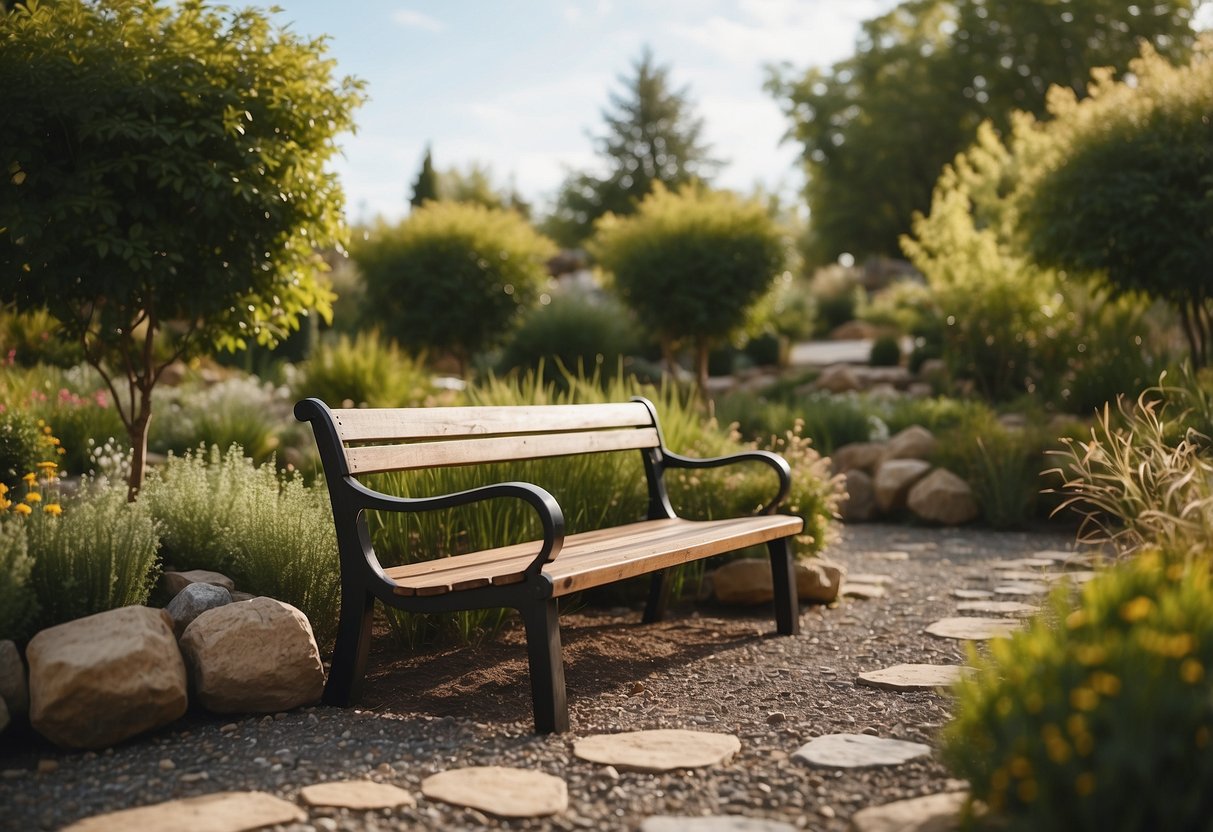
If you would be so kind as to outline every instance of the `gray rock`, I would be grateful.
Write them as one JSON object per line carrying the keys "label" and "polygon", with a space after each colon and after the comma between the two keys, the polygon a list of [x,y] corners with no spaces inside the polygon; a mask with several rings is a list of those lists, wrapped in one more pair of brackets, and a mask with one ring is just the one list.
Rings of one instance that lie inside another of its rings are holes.
{"label": "gray rock", "polygon": [[930,463],[917,459],[891,459],[882,463],[878,469],[874,481],[877,507],[883,512],[895,511],[905,507],[907,495],[914,484],[926,475],[931,468]]}
{"label": "gray rock", "polygon": [[830,458],[835,473],[844,473],[854,470],[859,470],[869,474],[873,473],[881,460],[885,450],[884,444],[877,442],[857,442],[843,445],[835,449]]}
{"label": "gray rock", "polygon": [[971,488],[965,480],[945,469],[939,468],[931,472],[913,485],[907,494],[907,506],[921,519],[945,525],[961,525],[977,518],[979,509]]}
{"label": "gray rock", "polygon": [[928,460],[934,452],[938,444],[934,435],[924,427],[916,425],[911,425],[891,437],[885,445],[883,460],[906,459]]}
{"label": "gray rock", "polygon": [[170,601],[165,610],[173,621],[175,634],[179,638],[187,626],[205,611],[231,603],[233,599],[230,592],[222,587],[204,583],[191,583],[185,587]]}
{"label": "gray rock", "polygon": [[5,701],[11,716],[19,716],[28,713],[29,703],[28,682],[25,666],[14,642],[10,640],[0,641],[0,695]]}
{"label": "gray rock", "polygon": [[930,746],[923,744],[860,734],[844,734],[823,735],[815,738],[795,752],[794,757],[815,766],[843,768],[859,768],[896,765],[921,757],[928,756],[931,752]]}
{"label": "gray rock", "polygon": [[187,705],[186,672],[170,623],[163,611],[132,605],[60,624],[37,633],[28,645],[31,723],[37,731],[61,747],[99,749],[170,722],[184,715]]}
{"label": "gray rock", "polygon": [[874,519],[877,513],[877,508],[874,481],[868,473],[859,469],[851,469],[844,473],[846,497],[839,502],[838,510],[844,522],[865,522]]}

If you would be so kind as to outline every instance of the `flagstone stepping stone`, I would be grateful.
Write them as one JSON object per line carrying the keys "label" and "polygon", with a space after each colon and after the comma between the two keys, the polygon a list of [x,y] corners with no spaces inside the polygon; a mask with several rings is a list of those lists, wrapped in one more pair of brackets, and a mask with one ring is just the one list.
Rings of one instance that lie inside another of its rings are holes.
{"label": "flagstone stepping stone", "polygon": [[953,617],[939,620],[927,626],[924,632],[937,637],[964,640],[984,640],[997,637],[1004,637],[1020,627],[1020,622],[1003,618],[963,617]]}
{"label": "flagstone stepping stone", "polygon": [[1029,616],[1038,610],[1036,606],[1015,601],[978,600],[974,601],[963,602],[957,605],[958,611],[963,612],[996,615]]}
{"label": "flagstone stepping stone", "polygon": [[1044,568],[1056,566],[1057,560],[1038,557],[1027,557],[1022,558],[1000,561],[993,567],[997,570],[1014,570],[1032,568]]}
{"label": "flagstone stepping stone", "polygon": [[846,576],[847,583],[884,586],[893,583],[892,576],[882,574],[870,573],[851,573]]}
{"label": "flagstone stepping stone", "polygon": [[876,688],[899,691],[932,690],[943,687],[950,687],[964,675],[972,672],[972,668],[956,665],[900,664],[885,669],[860,673],[856,679],[858,684]]}
{"label": "flagstone stepping stone", "polygon": [[994,595],[1019,596],[1034,596],[1047,594],[1049,590],[1048,584],[1041,582],[1014,582],[1006,584],[998,585],[993,588]]}
{"label": "flagstone stepping stone", "polygon": [[170,801],[91,817],[68,826],[61,832],[129,832],[133,829],[139,832],[179,832],[184,829],[193,832],[242,832],[280,824],[301,823],[307,820],[307,814],[294,804],[263,792],[220,792],[207,795]]}
{"label": "flagstone stepping stone", "polygon": [[845,768],[859,768],[896,765],[930,754],[931,748],[924,744],[865,735],[844,733],[827,735],[814,738],[794,753],[794,757],[815,766]]}
{"label": "flagstone stepping stone", "polygon": [[972,600],[989,599],[994,597],[993,592],[988,590],[972,589],[956,589],[951,592],[952,597],[962,600]]}
{"label": "flagstone stepping stone", "polygon": [[405,806],[415,806],[416,802],[412,794],[396,786],[364,780],[349,780],[314,784],[302,788],[299,793],[300,799],[309,806],[317,806],[363,810],[387,809]]}
{"label": "flagstone stepping stone", "polygon": [[1037,571],[1015,570],[997,571],[994,576],[995,580],[1010,582],[1014,583],[1023,582],[1029,583],[1036,582],[1045,582],[1057,579],[1063,573],[1046,573]]}
{"label": "flagstone stepping stone", "polygon": [[589,736],[574,743],[574,755],[583,760],[614,766],[618,770],[628,770],[652,773],[658,773],[676,769],[696,768],[727,763],[740,749],[740,741],[734,735],[678,729],[660,729],[623,733]]}
{"label": "flagstone stepping stone", "polygon": [[949,832],[959,828],[959,815],[967,798],[967,793],[963,791],[931,795],[863,809],[855,813],[851,820],[854,832]]}
{"label": "flagstone stepping stone", "polygon": [[888,551],[873,553],[872,557],[881,560],[893,562],[898,561],[905,561],[909,559],[909,553],[905,551],[896,550],[894,551]]}
{"label": "flagstone stepping stone", "polygon": [[851,597],[861,599],[872,599],[884,597],[886,593],[885,587],[874,584],[852,583],[844,583],[842,587],[841,594],[845,597]]}
{"label": "flagstone stepping stone", "polygon": [[739,816],[707,816],[697,817],[655,816],[643,820],[639,828],[641,832],[794,832],[795,826],[783,822]]}
{"label": "flagstone stepping stone", "polygon": [[1078,570],[1061,573],[1058,579],[1068,580],[1077,584],[1084,584],[1096,577],[1098,573],[1094,571],[1086,570]]}
{"label": "flagstone stepping stone", "polygon": [[495,766],[461,768],[436,774],[422,780],[421,789],[424,797],[455,805],[472,808],[500,817],[539,817],[564,812],[568,806],[567,786],[561,778],[535,771]]}

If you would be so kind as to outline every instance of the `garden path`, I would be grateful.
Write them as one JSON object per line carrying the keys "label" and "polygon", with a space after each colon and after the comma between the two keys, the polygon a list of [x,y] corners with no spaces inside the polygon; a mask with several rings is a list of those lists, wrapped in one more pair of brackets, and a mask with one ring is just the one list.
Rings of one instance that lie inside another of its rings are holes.
{"label": "garden path", "polygon": [[[1072,533],[1057,530],[1029,533],[866,525],[848,527],[827,554],[847,564],[856,592],[834,607],[806,609],[799,637],[774,637],[767,610],[685,609],[659,625],[638,626],[635,611],[582,609],[563,616],[572,732],[558,736],[532,735],[521,633],[511,630],[492,643],[401,657],[379,639],[363,708],[344,710],[322,707],[231,722],[199,712],[163,731],[99,753],[63,753],[25,737],[0,752],[0,828],[53,829],[90,817],[78,830],[128,829],[133,819],[104,813],[224,792],[263,793],[166,806],[176,813],[211,811],[225,800],[253,800],[281,830],[471,829],[753,829],[880,829],[879,807],[924,796],[947,795],[908,805],[912,815],[952,814],[959,788],[933,750],[950,715],[950,699],[916,674],[965,664],[965,635],[931,636],[926,629],[940,620],[989,628],[1011,627],[1065,565]],[[565,785],[567,808],[549,816],[506,820],[437,798],[423,782],[435,774],[476,766],[517,768],[559,779]],[[740,749],[712,764],[653,773],[582,760],[575,746],[589,736],[644,729],[678,729],[736,736]],[[312,801],[306,787],[353,778],[398,787],[381,791],[386,804]],[[902,762],[873,766],[869,754],[891,748]],[[253,811],[228,807],[227,815],[250,824]],[[892,687],[888,677],[910,674],[908,690]],[[736,818],[729,822],[684,820],[705,815]],[[157,827],[145,816],[137,821],[144,830]]]}

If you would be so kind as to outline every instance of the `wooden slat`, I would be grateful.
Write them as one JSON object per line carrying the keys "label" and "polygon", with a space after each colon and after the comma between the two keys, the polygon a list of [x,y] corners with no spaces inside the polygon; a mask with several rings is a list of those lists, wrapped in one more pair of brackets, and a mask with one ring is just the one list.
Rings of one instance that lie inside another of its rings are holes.
{"label": "wooden slat", "polygon": [[[667,567],[761,543],[802,531],[803,521],[797,517],[775,515],[700,522],[680,519],[649,521],[569,536],[558,558],[544,567],[544,572],[553,579],[556,597]],[[385,570],[387,575],[397,583],[397,595],[435,595],[471,588],[520,582],[539,551],[540,542],[532,542]]]}
{"label": "wooden slat", "polygon": [[408,408],[339,409],[332,411],[342,442],[387,441],[465,436],[486,436],[651,426],[654,422],[648,410],[641,402],[583,405],[507,406]]}
{"label": "wooden slat", "polygon": [[412,469],[522,460],[533,458],[657,447],[659,443],[657,431],[652,428],[630,429],[578,433],[546,434],[425,442],[415,444],[354,447],[345,449],[351,475]]}

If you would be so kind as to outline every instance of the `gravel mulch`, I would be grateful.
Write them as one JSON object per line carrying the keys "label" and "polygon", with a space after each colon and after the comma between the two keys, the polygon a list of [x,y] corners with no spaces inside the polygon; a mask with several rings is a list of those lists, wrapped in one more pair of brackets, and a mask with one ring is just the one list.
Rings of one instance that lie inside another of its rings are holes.
{"label": "gravel mulch", "polygon": [[[572,729],[565,735],[538,737],[531,733],[528,677],[520,633],[512,629],[492,643],[403,658],[377,645],[361,709],[321,708],[235,720],[195,712],[164,730],[99,753],[64,753],[28,735],[0,737],[0,829],[51,829],[102,812],[226,790],[262,790],[294,801],[300,787],[327,780],[367,778],[400,786],[418,797],[417,807],[381,812],[309,809],[309,823],[277,828],[289,830],[473,829],[635,829],[650,815],[743,815],[824,830],[847,830],[850,816],[865,807],[957,788],[945,767],[934,757],[885,768],[836,770],[810,767],[791,755],[813,737],[833,733],[863,733],[932,744],[950,715],[948,697],[934,692],[899,693],[855,684],[856,674],[902,663],[963,664],[965,644],[924,634],[927,623],[958,614],[953,588],[991,589],[994,563],[1069,546],[1073,535],[1062,531],[1019,533],[866,525],[849,527],[828,554],[855,572],[890,575],[886,596],[803,610],[799,637],[775,637],[771,615],[762,608],[741,613],[707,605],[679,610],[660,625],[639,626],[637,611],[584,609],[562,617]],[[553,818],[505,821],[422,798],[419,783],[429,774],[470,765],[520,766],[556,775],[567,780],[571,809]],[[572,742],[589,734],[675,727],[730,733],[741,738],[741,752],[725,766],[655,775],[625,772],[575,759]]]}

